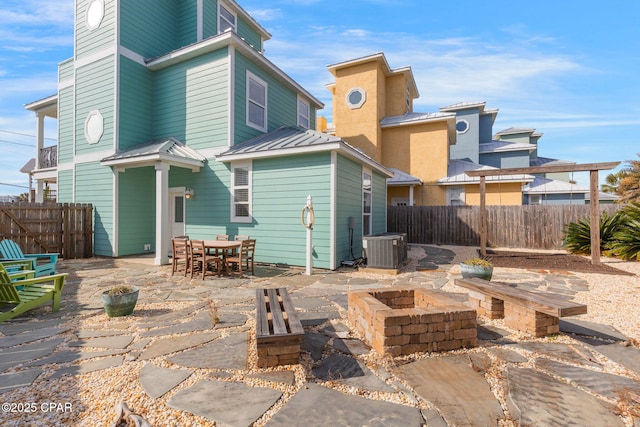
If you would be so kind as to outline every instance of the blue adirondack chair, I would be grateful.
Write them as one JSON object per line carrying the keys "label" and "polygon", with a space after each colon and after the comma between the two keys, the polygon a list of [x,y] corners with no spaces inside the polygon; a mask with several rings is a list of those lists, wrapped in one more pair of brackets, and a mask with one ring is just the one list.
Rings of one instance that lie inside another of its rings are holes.
{"label": "blue adirondack chair", "polygon": [[48,275],[52,275],[56,273],[56,266],[59,254],[55,253],[39,254],[24,254],[18,245],[11,240],[5,239],[0,242],[0,253],[2,257],[0,261],[19,261],[30,260],[32,264],[31,270],[35,270],[35,277],[38,277]]}

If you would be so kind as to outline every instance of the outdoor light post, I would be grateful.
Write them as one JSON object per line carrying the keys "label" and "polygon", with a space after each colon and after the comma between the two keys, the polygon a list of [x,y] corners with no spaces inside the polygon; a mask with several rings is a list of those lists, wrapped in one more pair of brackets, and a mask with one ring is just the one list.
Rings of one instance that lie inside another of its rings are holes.
{"label": "outdoor light post", "polygon": [[306,228],[306,266],[305,275],[312,275],[312,267],[313,263],[312,256],[313,247],[312,240],[312,233],[313,225],[315,220],[315,216],[313,208],[312,196],[308,195],[306,204],[301,213],[301,221],[302,225]]}

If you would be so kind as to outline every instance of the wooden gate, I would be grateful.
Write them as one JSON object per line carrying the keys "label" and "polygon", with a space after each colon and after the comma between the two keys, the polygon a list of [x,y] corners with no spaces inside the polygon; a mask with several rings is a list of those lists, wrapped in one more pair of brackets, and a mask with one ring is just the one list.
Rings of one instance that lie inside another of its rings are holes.
{"label": "wooden gate", "polygon": [[10,239],[18,244],[24,253],[59,253],[63,259],[86,258],[93,256],[93,227],[92,204],[82,204],[27,203],[0,203],[0,239]]}

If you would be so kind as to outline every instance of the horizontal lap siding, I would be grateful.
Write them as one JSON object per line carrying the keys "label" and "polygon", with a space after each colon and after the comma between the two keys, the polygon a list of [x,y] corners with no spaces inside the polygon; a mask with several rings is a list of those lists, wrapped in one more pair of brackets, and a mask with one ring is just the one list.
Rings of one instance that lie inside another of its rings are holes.
{"label": "horizontal lap siding", "polygon": [[329,153],[293,156],[253,161],[253,225],[244,227],[239,224],[241,234],[248,234],[257,239],[256,260],[272,263],[282,263],[301,266],[305,266],[306,242],[306,229],[300,224],[300,216],[308,195],[312,195],[316,220],[313,232],[313,244],[318,257],[314,259],[314,266],[321,268],[330,268],[330,186],[331,174]]}
{"label": "horizontal lap siding", "polygon": [[58,189],[57,192],[57,201],[61,203],[69,203],[73,202],[73,170],[62,170],[58,171],[57,184]]}
{"label": "horizontal lap siding", "polygon": [[297,126],[297,94],[288,89],[236,50],[235,59],[235,78],[234,82],[235,106],[235,145],[264,133],[246,125],[247,102],[246,95],[246,71],[248,70],[267,83],[267,109],[268,131],[272,130],[282,126]]}
{"label": "horizontal lap siding", "polygon": [[155,118],[154,123],[155,137],[175,136],[195,149],[204,149],[228,145],[228,69],[227,48],[161,71],[157,74],[155,84]]}
{"label": "horizontal lap siding", "polygon": [[203,39],[208,38],[217,34],[217,15],[218,11],[217,0],[211,0],[203,2]]}
{"label": "horizontal lap siding", "polygon": [[145,57],[150,58],[162,55],[178,48],[174,33],[176,24],[177,4],[174,0],[121,0],[120,39],[121,45]]}
{"label": "horizontal lap siding", "polygon": [[86,10],[90,0],[77,0],[76,3],[76,50],[76,59],[79,60],[89,55],[114,46],[116,38],[115,35],[115,10],[116,0],[104,1],[104,17],[98,27],[91,30],[86,26]]}
{"label": "horizontal lap siding", "polygon": [[[109,56],[98,61],[92,63],[77,70],[76,92],[76,129],[76,154],[85,154],[112,149],[114,137],[114,95],[115,91],[114,66],[114,56]],[[94,110],[98,110],[104,118],[103,134],[99,142],[95,144],[89,144],[84,135],[85,123],[88,113]]]}
{"label": "horizontal lap siding", "polygon": [[197,42],[197,1],[183,1],[178,3],[176,17],[176,37],[177,47],[182,47],[190,45]]}
{"label": "horizontal lap siding", "polygon": [[118,182],[119,201],[118,206],[118,221],[119,225],[118,256],[144,253],[143,243],[155,243],[155,171],[153,167],[142,167],[140,168],[131,168],[123,173],[119,173]]}
{"label": "horizontal lap siding", "polygon": [[236,225],[230,225],[230,196],[229,189],[230,173],[227,165],[211,159],[198,173],[194,173],[189,170],[178,168],[171,168],[169,187],[176,187],[188,186],[194,189],[196,196],[186,202],[186,234],[194,238],[213,239],[218,234],[228,234],[233,235],[238,234]]}
{"label": "horizontal lap siding", "polygon": [[237,25],[237,29],[238,35],[242,38],[251,46],[258,51],[261,51],[262,47],[262,43],[261,36],[256,32],[242,19],[238,19]]}
{"label": "horizontal lap siding", "polygon": [[[345,260],[351,260],[353,251],[353,259],[361,256],[362,248],[362,166],[352,161],[341,156],[337,156],[336,208],[336,259],[338,263]],[[353,217],[354,221],[353,240],[353,250],[351,250],[351,241],[349,231],[349,217]]]}
{"label": "horizontal lap siding", "polygon": [[152,139],[153,135],[152,125],[153,117],[153,76],[151,71],[125,57],[120,57],[120,82],[119,89],[120,93],[119,124],[119,149],[124,150],[133,146]]}
{"label": "horizontal lap siding", "polygon": [[372,233],[377,234],[386,232],[387,227],[386,210],[387,212],[386,193],[386,177],[374,172],[373,175],[372,200]]}
{"label": "horizontal lap siding", "polygon": [[113,253],[113,226],[114,222],[113,213],[113,175],[110,168],[102,166],[97,162],[93,162],[76,165],[75,188],[75,203],[92,203],[94,210],[94,254],[104,256],[111,256]]}
{"label": "horizontal lap siding", "polygon": [[74,112],[73,86],[59,91],[58,96],[58,119],[58,164],[69,163],[73,161],[74,133]]}
{"label": "horizontal lap siding", "polygon": [[58,81],[61,82],[74,78],[74,63],[72,59],[68,60],[63,62],[59,64]]}

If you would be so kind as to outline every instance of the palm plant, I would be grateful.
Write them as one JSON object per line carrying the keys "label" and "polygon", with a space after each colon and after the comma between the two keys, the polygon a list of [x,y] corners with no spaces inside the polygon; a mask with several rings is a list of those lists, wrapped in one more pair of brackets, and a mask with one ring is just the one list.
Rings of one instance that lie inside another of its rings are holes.
{"label": "palm plant", "polygon": [[[625,172],[619,177],[617,192],[621,197],[619,202],[623,203],[635,201],[640,201],[640,160],[630,160],[626,162],[628,167],[622,170]],[[639,158],[640,154],[638,154]]]}
{"label": "palm plant", "polygon": [[623,259],[630,260],[636,260],[640,261],[640,202],[633,202],[622,208],[618,213],[621,219],[619,229],[615,232],[614,239],[610,242],[609,246],[613,254]]}
{"label": "palm plant", "polygon": [[[569,253],[580,254],[591,254],[591,226],[589,218],[582,218],[576,223],[569,223],[565,231],[564,247]],[[615,233],[619,230],[621,223],[621,216],[617,213],[611,216],[606,212],[602,212],[600,219],[600,253],[607,254],[610,245],[615,239]]]}

